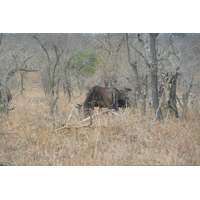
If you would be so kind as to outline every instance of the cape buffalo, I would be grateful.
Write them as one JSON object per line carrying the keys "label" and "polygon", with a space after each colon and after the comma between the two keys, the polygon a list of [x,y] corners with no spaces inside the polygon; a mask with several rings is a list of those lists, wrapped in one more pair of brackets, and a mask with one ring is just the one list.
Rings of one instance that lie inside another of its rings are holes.
{"label": "cape buffalo", "polygon": [[130,107],[133,106],[137,105],[136,104],[136,100],[134,95],[134,98],[130,98],[128,95],[128,93],[132,90],[129,88],[125,88],[122,90],[120,90],[116,88],[113,88],[116,90],[118,99],[117,100],[119,105],[119,107],[124,108]]}
{"label": "cape buffalo", "polygon": [[[79,104],[78,106],[79,110],[82,106],[84,110],[84,116],[86,117],[91,114],[91,113],[94,109],[94,107],[104,108],[113,109],[117,111],[119,108],[120,107],[122,108],[129,107],[133,104],[132,103],[127,96],[125,91],[121,91],[116,88],[110,88],[97,86],[93,86],[89,91],[83,104],[81,105]],[[129,90],[131,89],[126,89]]]}
{"label": "cape buffalo", "polygon": [[86,116],[90,115],[91,113],[94,109],[94,107],[105,108],[111,109],[118,110],[119,107],[117,99],[117,94],[115,90],[116,89],[110,88],[104,88],[99,86],[95,86],[90,89],[88,94],[83,104],[84,114]]}

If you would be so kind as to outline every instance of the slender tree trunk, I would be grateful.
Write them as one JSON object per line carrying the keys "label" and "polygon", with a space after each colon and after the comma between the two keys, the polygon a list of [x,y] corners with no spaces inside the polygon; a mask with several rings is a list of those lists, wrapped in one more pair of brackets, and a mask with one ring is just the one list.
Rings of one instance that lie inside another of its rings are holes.
{"label": "slender tree trunk", "polygon": [[144,93],[141,92],[142,106],[141,111],[142,109],[142,114],[145,115],[146,113],[146,103],[147,99],[148,87],[148,77],[146,74],[145,81],[145,89]]}
{"label": "slender tree trunk", "polygon": [[171,79],[171,81],[169,83],[169,91],[170,89],[169,94],[168,106],[174,111],[176,118],[180,117],[179,116],[178,114],[178,110],[176,104],[176,85],[178,74],[177,72]]}
{"label": "slender tree trunk", "polygon": [[71,102],[72,94],[72,90],[70,76],[68,68],[68,65],[67,65],[64,71],[65,83],[64,82],[65,88],[64,93],[67,93],[69,100],[69,102]]}
{"label": "slender tree trunk", "polygon": [[129,63],[132,67],[132,68],[134,75],[134,80],[135,90],[138,94],[139,98],[140,99],[142,100],[141,111],[142,115],[145,115],[146,111],[146,105],[145,96],[141,91],[140,80],[138,71],[137,67],[137,63],[136,62],[132,62],[131,59],[129,44],[129,37],[127,33],[126,34],[127,47],[128,55],[128,59]]}
{"label": "slender tree trunk", "polygon": [[141,93],[140,82],[137,66],[137,63],[136,62],[132,62],[131,59],[129,44],[129,37],[127,33],[126,34],[127,45],[128,55],[128,59],[129,63],[132,67],[132,69],[134,73],[135,87],[137,92],[138,92],[140,98]]}
{"label": "slender tree trunk", "polygon": [[25,72],[20,72],[20,78],[21,76],[20,85],[21,89],[20,90],[21,95],[23,96],[25,88],[24,87]]}
{"label": "slender tree trunk", "polygon": [[152,58],[151,69],[151,79],[152,97],[152,101],[154,110],[156,114],[156,118],[160,121],[163,120],[162,112],[159,104],[158,91],[158,79],[157,75],[158,71],[157,60],[156,41],[157,34],[153,34],[151,33],[149,34],[150,38],[150,50]]}
{"label": "slender tree trunk", "polygon": [[192,87],[193,85],[192,84],[194,77],[191,79],[188,89],[185,85],[184,90],[184,91],[182,95],[183,105],[183,117],[186,117],[187,113],[187,108],[189,100],[189,96],[191,92]]}

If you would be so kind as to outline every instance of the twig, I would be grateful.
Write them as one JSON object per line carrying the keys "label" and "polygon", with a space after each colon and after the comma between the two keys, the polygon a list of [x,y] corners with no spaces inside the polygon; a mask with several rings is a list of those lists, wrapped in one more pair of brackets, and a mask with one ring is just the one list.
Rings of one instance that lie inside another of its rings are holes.
{"label": "twig", "polygon": [[71,109],[71,112],[68,117],[67,122],[68,123],[72,117],[72,113],[73,113],[75,109],[73,105],[72,111]]}

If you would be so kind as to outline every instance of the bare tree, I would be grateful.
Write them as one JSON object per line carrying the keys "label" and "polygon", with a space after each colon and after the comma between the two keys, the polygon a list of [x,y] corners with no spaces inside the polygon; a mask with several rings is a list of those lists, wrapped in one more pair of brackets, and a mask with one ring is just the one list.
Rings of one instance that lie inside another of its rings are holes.
{"label": "bare tree", "polygon": [[27,55],[27,57],[23,55],[25,55],[25,50],[26,49],[22,48],[14,55],[12,55],[13,61],[13,67],[11,68],[15,68],[10,71],[9,72],[6,77],[6,81],[7,81],[17,72],[19,72],[20,76],[20,92],[23,97],[24,89],[25,91],[24,81],[28,72],[36,72],[40,70],[38,70],[30,69],[29,65],[26,63],[34,57],[32,56]]}
{"label": "bare tree", "polygon": [[116,86],[118,82],[119,70],[121,66],[122,60],[126,58],[125,57],[123,51],[123,47],[125,46],[126,38],[124,34],[113,34],[110,33],[106,34],[99,34],[96,36],[96,40],[94,44],[95,48],[98,52],[99,57],[100,55],[101,63],[100,74],[102,82],[102,85],[107,86]]}
{"label": "bare tree", "polygon": [[199,52],[200,54],[198,35],[194,35],[186,34],[184,36],[180,35],[176,36],[176,34],[171,34],[169,37],[169,47],[167,51],[165,47],[165,49],[168,53],[168,57],[170,62],[180,76],[179,81],[178,79],[179,85],[179,93],[182,92],[182,104],[178,99],[180,106],[181,104],[182,112],[182,116],[184,117],[187,115],[189,98],[191,93],[193,89],[195,78],[198,74],[198,70],[200,61]]}
{"label": "bare tree", "polygon": [[64,61],[63,76],[63,84],[64,94],[67,94],[68,95],[69,103],[71,100],[73,92],[72,94],[73,89],[72,84],[73,84],[72,81],[72,77],[70,69],[70,67],[69,67],[71,63],[71,58],[67,59],[66,59],[65,63]]}
{"label": "bare tree", "polygon": [[[58,49],[58,47],[52,42],[51,44],[43,42],[35,35],[32,37],[37,41],[40,46],[46,57],[46,62],[47,60],[44,70],[43,68],[43,72],[41,69],[43,80],[43,85],[45,93],[49,95],[50,97],[49,106],[50,104],[50,115],[53,116],[54,116],[54,109],[57,101],[59,97],[59,86],[60,78],[56,76],[56,69],[58,68],[59,64],[60,56],[62,55],[63,51],[62,49]],[[50,48],[49,46],[50,44]]]}
{"label": "bare tree", "polygon": [[133,59],[132,61],[131,56],[130,49],[129,44],[130,46],[129,41],[129,36],[126,32],[127,49],[128,57],[128,61],[129,63],[132,67],[133,72],[134,76],[133,78],[134,82],[134,91],[135,91],[137,95],[138,93],[138,98],[142,100],[141,113],[144,115],[146,112],[146,97],[147,89],[147,85],[146,80],[147,82],[147,76],[146,79],[145,83],[146,88],[145,93],[142,92],[141,85],[141,80],[139,76],[138,68],[138,64],[135,60],[133,63]]}
{"label": "bare tree", "polygon": [[[5,92],[1,92],[1,96],[11,96],[7,98],[3,98],[5,99],[5,105],[9,105],[7,101],[10,101],[12,96],[10,92],[9,86],[11,81],[10,80],[15,78],[15,74],[18,73],[21,75],[20,86],[21,84],[21,93],[23,93],[24,87],[24,78],[26,73],[31,72],[35,72],[39,70],[36,70],[30,68],[29,62],[33,57],[33,55],[31,55],[26,52],[27,51],[26,47],[27,48],[26,44],[23,43],[21,46],[21,44],[17,45],[15,49],[9,48],[7,48],[8,43],[10,46],[14,37],[13,35],[6,35],[1,34],[0,39],[1,54],[2,56],[1,69],[0,79],[1,91]],[[9,108],[6,110],[9,111]],[[11,39],[11,43],[10,41],[9,39]],[[13,45],[15,44],[14,42]]]}
{"label": "bare tree", "polygon": [[[156,38],[159,34],[153,34],[143,35],[146,37],[145,39],[139,34],[137,34],[137,38],[139,42],[139,44],[137,48],[136,45],[130,44],[130,45],[139,56],[140,57],[141,57],[144,62],[144,64],[149,70],[151,82],[151,95],[152,103],[156,116],[157,120],[163,120],[162,112],[160,107],[158,93],[158,68],[157,53],[156,42]],[[135,82],[140,98],[142,97],[143,103],[144,101],[142,108],[144,114],[145,112],[145,100],[147,89],[147,75],[146,78],[146,89],[144,94],[142,94],[140,81],[137,69],[137,64],[136,62],[134,63],[130,61],[130,55],[129,44],[128,47],[128,54],[129,62],[133,69],[135,76]],[[148,35],[149,41],[146,41]]]}

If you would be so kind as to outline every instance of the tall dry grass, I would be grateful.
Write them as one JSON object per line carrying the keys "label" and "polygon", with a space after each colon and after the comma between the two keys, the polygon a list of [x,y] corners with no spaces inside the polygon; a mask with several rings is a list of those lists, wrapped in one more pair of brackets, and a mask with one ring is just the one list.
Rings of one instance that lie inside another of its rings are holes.
{"label": "tall dry grass", "polygon": [[150,112],[145,117],[140,115],[138,110],[127,109],[114,115],[111,113],[100,115],[95,118],[90,122],[81,123],[79,113],[75,107],[77,102],[82,102],[84,99],[84,95],[78,98],[74,98],[72,103],[67,103],[65,96],[60,96],[54,118],[49,116],[49,112],[48,99],[46,99],[41,91],[37,90],[30,92],[26,92],[24,97],[15,95],[12,102],[16,109],[11,111],[9,116],[4,116],[2,129],[0,135],[0,164],[4,165],[31,166],[50,166],[48,165],[81,166],[105,166],[156,165],[200,165],[200,114],[190,109],[186,119],[181,118],[177,119],[173,116],[166,118],[163,123],[158,123],[154,118],[154,114]]}

